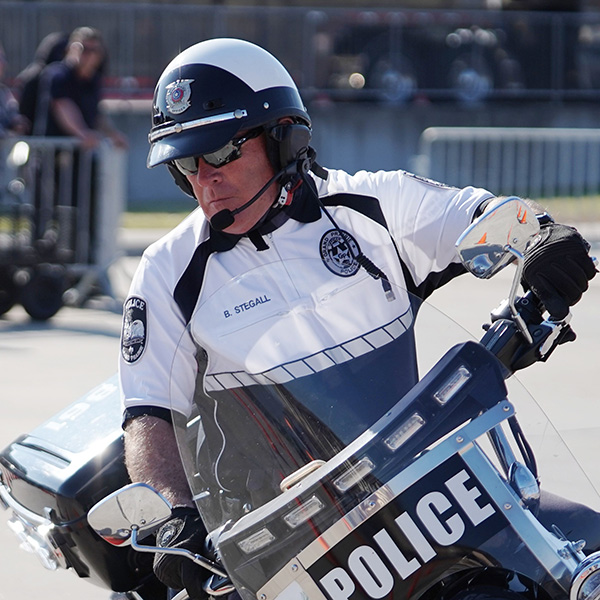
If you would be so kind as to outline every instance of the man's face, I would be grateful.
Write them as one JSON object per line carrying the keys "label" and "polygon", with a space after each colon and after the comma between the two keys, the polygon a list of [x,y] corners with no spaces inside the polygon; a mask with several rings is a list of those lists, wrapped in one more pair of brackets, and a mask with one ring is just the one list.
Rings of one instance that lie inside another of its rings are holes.
{"label": "man's face", "polygon": [[[224,209],[233,210],[243,205],[255,195],[274,174],[274,170],[267,157],[264,133],[256,138],[250,139],[244,143],[239,158],[218,168],[208,164],[202,159],[198,159],[198,173],[187,176],[199,205],[208,219]],[[278,191],[278,185],[274,182],[251,206],[235,215],[235,222],[224,231],[233,234],[243,234],[249,231],[267,211],[274,202]]]}
{"label": "man's face", "polygon": [[105,52],[102,44],[99,40],[89,39],[82,42],[74,42],[69,49],[69,54],[76,66],[77,73],[81,79],[91,79],[96,73],[103,61]]}

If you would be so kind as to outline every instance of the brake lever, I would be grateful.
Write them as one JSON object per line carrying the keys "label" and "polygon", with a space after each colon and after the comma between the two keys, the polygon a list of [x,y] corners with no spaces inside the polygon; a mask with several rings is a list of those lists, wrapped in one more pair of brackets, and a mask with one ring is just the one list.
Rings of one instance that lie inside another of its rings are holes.
{"label": "brake lever", "polygon": [[[507,368],[511,374],[518,370],[525,368],[536,362],[545,362],[558,345],[574,340],[576,336],[569,324],[571,317],[570,312],[564,319],[555,320],[550,317],[544,321],[543,314],[543,308],[532,292],[528,290],[522,298],[512,298],[512,308],[510,300],[506,300],[496,309],[491,314],[491,324],[485,328],[486,333],[481,340],[482,344],[495,355]],[[531,343],[526,343],[519,325],[513,317],[513,310],[519,314],[520,320],[527,328]]]}

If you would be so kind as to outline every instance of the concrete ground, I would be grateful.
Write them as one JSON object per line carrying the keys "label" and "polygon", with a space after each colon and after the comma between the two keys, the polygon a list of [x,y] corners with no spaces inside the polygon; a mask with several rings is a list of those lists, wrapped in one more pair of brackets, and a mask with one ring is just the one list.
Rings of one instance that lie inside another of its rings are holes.
{"label": "concrete ground", "polygon": [[[32,323],[22,308],[16,307],[0,318],[0,363],[3,369],[0,384],[3,417],[0,421],[0,447],[4,448],[19,435],[32,429],[115,372],[120,334],[119,300],[112,303],[97,303],[96,307],[81,309],[65,307],[47,323]],[[537,398],[545,411],[559,426],[561,433],[571,446],[581,464],[591,472],[598,471],[598,442],[600,431],[600,397],[597,380],[600,363],[600,275],[592,283],[590,290],[573,310],[573,327],[579,336],[577,342],[559,348],[548,363],[536,365],[519,375],[519,379]],[[43,569],[35,557],[19,550],[15,537],[4,524],[7,513],[0,511],[0,600],[8,600],[19,596],[57,600],[84,595],[89,600],[106,600],[110,592],[92,586],[69,571],[50,572]],[[487,321],[490,310],[507,294],[510,283],[510,268],[492,280],[479,281],[469,276],[462,277],[437,292],[432,299],[436,307],[449,315],[474,335],[480,336],[482,323]],[[111,267],[110,274],[116,296],[122,298],[137,263],[140,248],[159,235],[161,231],[127,232],[121,240],[124,255]],[[557,478],[559,484],[569,481],[570,472],[565,469]],[[567,492],[578,492],[569,483]],[[591,495],[584,499],[591,502]]]}

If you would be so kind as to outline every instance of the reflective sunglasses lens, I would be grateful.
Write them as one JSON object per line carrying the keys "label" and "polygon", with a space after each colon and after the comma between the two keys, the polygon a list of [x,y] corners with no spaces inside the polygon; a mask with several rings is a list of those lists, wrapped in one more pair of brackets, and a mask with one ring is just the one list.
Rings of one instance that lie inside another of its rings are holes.
{"label": "reflective sunglasses lens", "polygon": [[241,146],[247,141],[259,136],[262,131],[262,128],[257,128],[247,133],[244,137],[232,140],[224,146],[216,151],[199,156],[185,157],[174,161],[177,168],[185,175],[195,175],[198,170],[198,162],[201,157],[207,164],[217,168],[229,163],[241,157]]}
{"label": "reflective sunglasses lens", "polygon": [[202,157],[210,166],[219,167],[240,157],[241,153],[238,147],[241,144],[230,141],[228,144],[214,152],[202,155]]}
{"label": "reflective sunglasses lens", "polygon": [[175,164],[180,171],[185,175],[193,175],[197,173],[198,167],[198,157],[193,156],[174,160]]}

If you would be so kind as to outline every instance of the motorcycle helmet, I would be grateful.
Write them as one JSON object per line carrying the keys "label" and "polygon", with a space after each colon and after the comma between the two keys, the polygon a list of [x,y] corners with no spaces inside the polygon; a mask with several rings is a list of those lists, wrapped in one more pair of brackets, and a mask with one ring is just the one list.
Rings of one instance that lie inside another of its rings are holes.
{"label": "motorcycle helmet", "polygon": [[[267,152],[276,172],[295,160],[298,154],[307,151],[311,135],[311,121],[292,78],[279,61],[263,48],[244,40],[223,38],[203,41],[184,50],[165,68],[156,86],[153,103],[152,127],[149,135],[150,149],[147,162],[149,168],[165,163],[177,184],[189,195],[193,196],[190,184],[174,165],[173,160],[212,153],[224,147],[239,133],[263,127],[267,133]],[[283,127],[277,122],[287,116],[292,122]]]}

